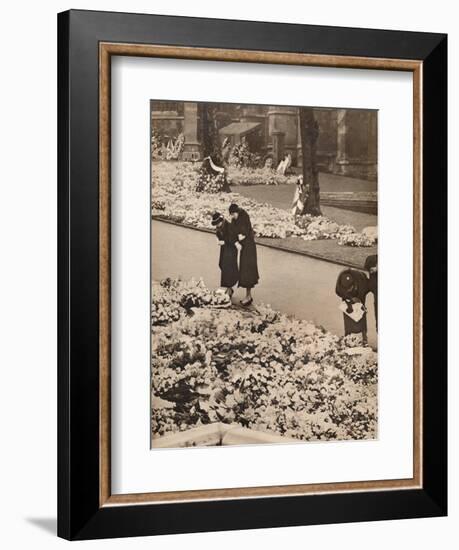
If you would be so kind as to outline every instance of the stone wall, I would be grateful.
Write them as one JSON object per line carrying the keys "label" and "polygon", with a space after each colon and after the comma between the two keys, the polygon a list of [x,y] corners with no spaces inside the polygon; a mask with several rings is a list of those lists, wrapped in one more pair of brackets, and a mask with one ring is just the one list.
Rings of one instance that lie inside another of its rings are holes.
{"label": "stone wall", "polygon": [[174,139],[183,131],[184,117],[179,115],[175,112],[168,111],[162,112],[158,112],[152,111],[152,128],[168,139]]}

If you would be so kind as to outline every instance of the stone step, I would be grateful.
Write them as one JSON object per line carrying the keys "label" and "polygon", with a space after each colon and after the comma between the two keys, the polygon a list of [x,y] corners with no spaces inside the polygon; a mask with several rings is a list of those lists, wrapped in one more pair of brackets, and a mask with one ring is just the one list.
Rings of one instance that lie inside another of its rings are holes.
{"label": "stone step", "polygon": [[152,439],[152,449],[165,448],[182,448],[204,446],[233,445],[268,444],[281,443],[301,443],[296,439],[282,436],[272,433],[245,428],[235,424],[227,424],[220,422],[217,422],[201,426],[180,432],[170,434]]}

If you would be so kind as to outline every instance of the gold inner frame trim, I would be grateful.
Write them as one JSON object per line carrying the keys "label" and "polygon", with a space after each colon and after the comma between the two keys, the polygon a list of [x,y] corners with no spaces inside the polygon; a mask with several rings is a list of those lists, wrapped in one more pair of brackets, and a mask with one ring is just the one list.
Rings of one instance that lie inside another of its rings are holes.
{"label": "gold inner frame trim", "polygon": [[[99,46],[99,278],[100,297],[99,301],[100,401],[100,474],[99,507],[109,506],[231,499],[292,496],[346,492],[411,489],[422,487],[422,61],[412,60],[258,51],[101,42]],[[413,318],[413,477],[408,479],[371,480],[366,481],[235,488],[127,494],[111,494],[111,425],[110,328],[111,324],[110,301],[111,292],[110,273],[111,222],[110,217],[110,148],[111,136],[110,113],[111,85],[111,59],[113,55],[122,56],[151,57],[236,62],[365,69],[408,71],[413,73],[413,245],[414,255],[413,259],[414,301]]]}

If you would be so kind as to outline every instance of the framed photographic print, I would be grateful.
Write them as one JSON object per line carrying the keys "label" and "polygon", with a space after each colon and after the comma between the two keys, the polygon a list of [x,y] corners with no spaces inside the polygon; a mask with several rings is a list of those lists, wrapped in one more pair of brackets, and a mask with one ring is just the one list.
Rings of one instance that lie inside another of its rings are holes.
{"label": "framed photographic print", "polygon": [[59,410],[58,533],[67,540],[437,516],[447,513],[446,418],[446,117],[447,43],[446,35],[72,10],[59,15],[58,105],[59,285]]}

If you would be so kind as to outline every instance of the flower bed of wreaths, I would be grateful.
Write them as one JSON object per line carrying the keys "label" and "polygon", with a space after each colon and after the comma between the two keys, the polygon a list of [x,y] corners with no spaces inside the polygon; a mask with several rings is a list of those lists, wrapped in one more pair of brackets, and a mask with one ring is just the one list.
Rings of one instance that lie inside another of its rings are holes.
{"label": "flower bed of wreaths", "polygon": [[[212,295],[201,282],[169,281],[153,291],[153,308],[165,310],[163,314],[154,320],[152,354],[152,438],[216,422],[220,422],[306,441],[319,440],[372,439],[377,436],[377,355],[370,347],[362,347],[359,336],[338,337],[309,322],[288,317],[266,306],[260,305],[250,310],[244,310],[213,302]],[[198,299],[191,308],[183,307],[182,301],[193,286],[198,288],[197,295],[207,297],[203,300]]]}
{"label": "flower bed of wreaths", "polygon": [[250,213],[253,229],[257,237],[284,238],[292,236],[307,240],[336,239],[339,245],[366,247],[374,246],[377,242],[377,231],[370,234],[359,233],[351,225],[340,225],[323,216],[315,217],[307,215],[296,217],[290,212],[243,196],[237,193],[223,192],[224,178],[210,178],[204,185],[199,175],[199,164],[180,162],[158,162],[153,167],[152,215],[201,229],[211,229],[210,220],[214,212],[226,212],[230,203],[236,203]]}
{"label": "flower bed of wreaths", "polygon": [[231,185],[251,186],[256,185],[280,185],[295,184],[298,178],[298,176],[294,174],[289,174],[287,175],[281,174],[272,168],[267,167],[253,168],[230,166],[228,169],[228,180]]}

